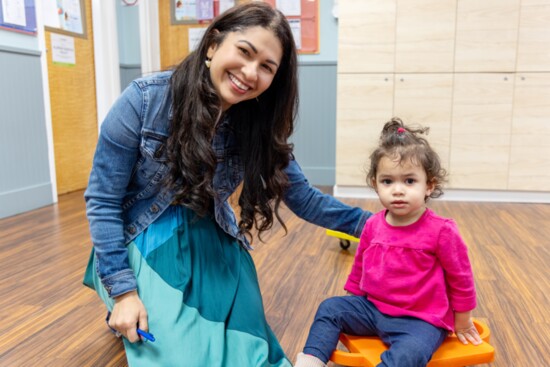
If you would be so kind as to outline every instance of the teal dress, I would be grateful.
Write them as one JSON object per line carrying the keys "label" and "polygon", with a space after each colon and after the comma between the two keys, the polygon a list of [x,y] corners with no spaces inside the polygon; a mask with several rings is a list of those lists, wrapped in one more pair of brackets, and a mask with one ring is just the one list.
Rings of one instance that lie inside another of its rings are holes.
{"label": "teal dress", "polygon": [[[180,206],[170,206],[161,216],[128,245],[130,265],[136,275],[139,295],[146,308],[148,315],[149,332],[155,335],[156,341],[131,343],[124,339],[124,343],[129,366],[196,367],[252,367],[291,366],[266,320],[255,267],[250,254],[233,238],[228,235],[209,217],[197,218],[192,211]],[[95,269],[96,257],[92,254],[86,273],[84,284],[95,289],[110,311],[114,304],[101,283]]]}

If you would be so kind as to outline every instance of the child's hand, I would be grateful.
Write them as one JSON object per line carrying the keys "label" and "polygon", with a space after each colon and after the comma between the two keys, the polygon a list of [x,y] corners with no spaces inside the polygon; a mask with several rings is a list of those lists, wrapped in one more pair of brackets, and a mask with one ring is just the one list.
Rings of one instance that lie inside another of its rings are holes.
{"label": "child's hand", "polygon": [[458,322],[458,320],[455,320],[455,333],[460,342],[464,344],[468,344],[468,341],[474,345],[478,345],[483,342],[480,336],[471,319],[469,318],[463,322]]}

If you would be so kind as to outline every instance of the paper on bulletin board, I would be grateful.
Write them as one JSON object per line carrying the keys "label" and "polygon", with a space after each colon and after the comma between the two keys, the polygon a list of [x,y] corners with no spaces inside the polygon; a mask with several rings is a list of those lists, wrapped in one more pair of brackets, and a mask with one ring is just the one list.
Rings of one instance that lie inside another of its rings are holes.
{"label": "paper on bulletin board", "polygon": [[300,16],[302,15],[301,8],[301,0],[276,0],[276,8],[282,12],[285,16]]}
{"label": "paper on bulletin board", "polygon": [[199,44],[201,40],[204,35],[207,28],[206,27],[203,27],[199,28],[189,28],[188,31],[188,36],[189,52],[191,52],[195,50]]}
{"label": "paper on bulletin board", "polygon": [[196,10],[197,14],[197,19],[200,20],[210,20],[214,18],[214,5],[212,0],[198,0],[197,2],[197,6]]}
{"label": "paper on bulletin board", "polygon": [[219,0],[219,14],[223,13],[224,12],[235,5],[235,1],[233,0]]}
{"label": "paper on bulletin board", "polygon": [[298,49],[299,51],[302,47],[301,43],[302,35],[301,24],[301,20],[299,19],[288,19],[289,24],[295,41],[297,51]]}
{"label": "paper on bulletin board", "polygon": [[61,31],[73,33],[79,36],[85,35],[85,21],[83,18],[83,9],[81,6],[81,0],[43,0],[42,4],[43,8],[43,13],[44,25],[54,31],[58,30]]}
{"label": "paper on bulletin board", "polygon": [[197,15],[196,6],[196,0],[173,0],[175,3],[174,16],[176,21],[192,20],[196,20]]}
{"label": "paper on bulletin board", "polygon": [[75,47],[74,38],[69,36],[62,35],[54,33],[51,33],[52,62],[57,65],[69,66],[73,66],[76,64]]}
{"label": "paper on bulletin board", "polygon": [[[320,29],[319,8],[319,2],[322,0],[263,0],[283,12],[293,28],[293,34],[300,54],[310,54],[319,53],[319,33]],[[300,22],[295,22],[296,19]],[[300,33],[298,35],[298,29]]]}
{"label": "paper on bulletin board", "polygon": [[37,31],[35,0],[0,0],[0,28],[8,30],[32,35],[36,35]]}
{"label": "paper on bulletin board", "polygon": [[24,27],[26,24],[25,7],[24,0],[3,0],[1,4],[2,6],[3,22]]}

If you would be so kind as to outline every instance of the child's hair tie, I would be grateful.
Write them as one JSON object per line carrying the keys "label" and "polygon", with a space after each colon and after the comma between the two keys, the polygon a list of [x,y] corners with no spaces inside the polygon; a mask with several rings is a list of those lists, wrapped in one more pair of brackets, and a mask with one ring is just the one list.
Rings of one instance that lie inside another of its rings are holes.
{"label": "child's hair tie", "polygon": [[400,127],[397,129],[397,133],[401,135],[402,134],[406,132],[406,129],[402,127]]}

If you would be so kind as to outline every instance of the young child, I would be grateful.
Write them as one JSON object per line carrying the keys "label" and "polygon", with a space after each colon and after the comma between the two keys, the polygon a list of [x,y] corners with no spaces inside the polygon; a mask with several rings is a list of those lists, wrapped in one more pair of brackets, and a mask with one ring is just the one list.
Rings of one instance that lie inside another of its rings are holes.
{"label": "young child", "polygon": [[369,218],[363,230],[352,269],[344,288],[351,295],[329,298],[321,303],[314,320],[303,353],[299,353],[295,367],[325,366],[337,344],[340,332],[355,335],[378,335],[390,348],[381,355],[382,362],[377,366],[425,366],[450,332],[455,332],[462,343],[481,344],[481,339],[471,320],[471,311],[476,307],[476,295],[472,271],[465,244],[454,221],[439,216],[426,207],[426,202],[441,195],[446,172],[441,166],[439,157],[422,135],[429,129],[405,126],[400,119],[395,118],[385,124],[378,147],[371,155],[367,183],[373,187],[385,209]]}

